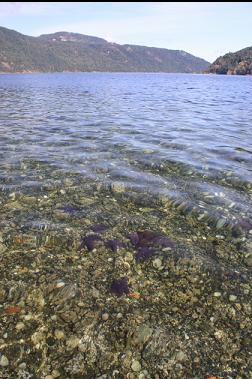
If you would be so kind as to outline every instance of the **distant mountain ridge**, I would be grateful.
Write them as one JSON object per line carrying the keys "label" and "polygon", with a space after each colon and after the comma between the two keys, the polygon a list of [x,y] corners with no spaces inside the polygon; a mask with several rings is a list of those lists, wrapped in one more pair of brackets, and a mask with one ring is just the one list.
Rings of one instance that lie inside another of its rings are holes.
{"label": "distant mountain ridge", "polygon": [[233,53],[229,53],[216,59],[209,67],[206,71],[206,73],[222,74],[235,75],[252,75],[252,46],[238,51]]}
{"label": "distant mountain ridge", "polygon": [[51,72],[74,71],[100,71],[123,72],[155,72],[194,73],[203,72],[208,67],[210,63],[200,58],[194,56],[184,51],[127,44],[123,45],[108,42],[102,38],[79,34],[80,33],[59,32],[51,34],[47,34],[36,37],[27,36],[15,31],[0,26],[0,72]]}

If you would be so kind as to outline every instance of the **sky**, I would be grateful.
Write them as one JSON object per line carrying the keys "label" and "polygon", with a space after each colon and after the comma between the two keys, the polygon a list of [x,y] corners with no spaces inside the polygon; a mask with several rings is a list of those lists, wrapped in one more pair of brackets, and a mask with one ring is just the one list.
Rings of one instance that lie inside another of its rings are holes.
{"label": "sky", "polygon": [[252,2],[246,2],[106,2],[0,2],[0,26],[12,29],[27,35],[34,36],[61,31],[75,32],[104,38],[110,42],[115,42],[121,44],[134,44],[172,49],[183,50],[196,56],[203,58],[212,63],[218,56],[233,52],[252,45]]}

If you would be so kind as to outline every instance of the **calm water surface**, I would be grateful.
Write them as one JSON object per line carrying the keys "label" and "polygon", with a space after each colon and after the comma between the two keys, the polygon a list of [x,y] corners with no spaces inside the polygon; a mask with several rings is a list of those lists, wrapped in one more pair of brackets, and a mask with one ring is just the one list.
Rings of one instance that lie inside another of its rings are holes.
{"label": "calm water surface", "polygon": [[[251,194],[252,186],[252,78],[239,76],[216,76],[181,74],[62,73],[58,74],[34,74],[0,75],[0,188],[2,195],[15,199],[21,199],[24,194],[37,196],[47,186],[64,192],[70,184],[63,181],[67,178],[75,178],[75,194],[84,184],[106,190],[114,189],[114,193],[122,193],[130,198],[134,195],[154,201],[161,199],[180,211],[186,210],[195,212],[199,222],[209,221],[214,226],[232,225],[241,220],[251,220],[252,208]],[[5,226],[18,220],[24,224],[45,222],[50,227],[52,220],[49,214],[43,214],[38,211],[31,213],[4,213],[1,226]],[[71,198],[71,206],[76,205]],[[65,198],[63,204],[67,206]]]}

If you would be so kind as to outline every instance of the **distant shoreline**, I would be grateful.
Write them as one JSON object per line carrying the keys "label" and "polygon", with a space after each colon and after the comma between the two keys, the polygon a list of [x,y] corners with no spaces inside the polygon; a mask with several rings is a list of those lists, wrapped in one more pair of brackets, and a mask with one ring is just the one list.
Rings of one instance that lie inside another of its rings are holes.
{"label": "distant shoreline", "polygon": [[214,73],[194,72],[195,73],[187,72],[161,72],[163,71],[158,72],[134,71],[50,71],[46,72],[42,71],[26,71],[22,72],[19,71],[15,72],[0,72],[0,75],[27,74],[63,74],[68,73],[66,74],[71,74],[76,73],[74,74],[87,73],[92,74],[96,73],[99,74],[103,73],[116,74],[176,74],[205,75],[220,76],[233,77],[240,76],[244,77],[246,76],[251,77],[252,75],[250,74],[220,74]]}
{"label": "distant shoreline", "polygon": [[132,71],[50,71],[46,72],[40,71],[36,71],[22,72],[18,71],[16,72],[0,72],[0,74],[6,74],[4,75],[15,74],[51,74],[70,73],[77,73],[75,74],[84,73],[104,73],[123,74],[149,74],[187,74],[198,75],[202,75],[205,73],[201,73],[179,72],[160,72]]}

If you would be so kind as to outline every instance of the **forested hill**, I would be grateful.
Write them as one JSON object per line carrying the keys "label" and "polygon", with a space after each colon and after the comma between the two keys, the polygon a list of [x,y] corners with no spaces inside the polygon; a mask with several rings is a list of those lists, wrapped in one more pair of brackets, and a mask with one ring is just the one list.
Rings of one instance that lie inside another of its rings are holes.
{"label": "forested hill", "polygon": [[208,73],[220,74],[243,75],[252,75],[252,47],[248,47],[233,53],[229,53],[216,59],[209,67],[206,71]]}
{"label": "forested hill", "polygon": [[209,62],[181,50],[174,50],[134,45],[122,45],[115,43],[109,43],[104,39],[75,33],[61,32],[35,37],[27,36],[10,29],[0,27],[0,72],[51,72],[74,71],[96,71],[127,72],[173,72],[190,73],[203,72],[209,66]]}

